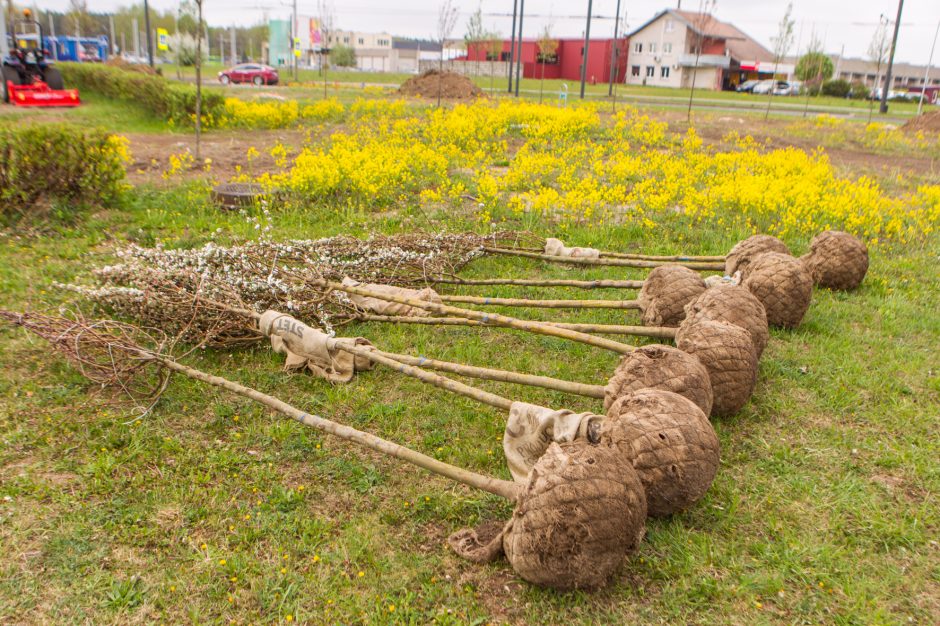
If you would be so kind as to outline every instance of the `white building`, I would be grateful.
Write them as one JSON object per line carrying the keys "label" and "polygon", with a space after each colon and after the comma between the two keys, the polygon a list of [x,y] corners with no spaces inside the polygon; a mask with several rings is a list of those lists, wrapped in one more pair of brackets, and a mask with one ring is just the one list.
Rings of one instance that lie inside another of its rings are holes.
{"label": "white building", "polygon": [[[689,88],[694,80],[696,88],[720,90],[731,88],[749,78],[770,78],[773,74],[773,53],[731,24],[720,21],[708,14],[668,9],[659,13],[629,34],[626,80],[626,84]],[[792,64],[778,64],[777,75],[789,75],[793,69]]]}

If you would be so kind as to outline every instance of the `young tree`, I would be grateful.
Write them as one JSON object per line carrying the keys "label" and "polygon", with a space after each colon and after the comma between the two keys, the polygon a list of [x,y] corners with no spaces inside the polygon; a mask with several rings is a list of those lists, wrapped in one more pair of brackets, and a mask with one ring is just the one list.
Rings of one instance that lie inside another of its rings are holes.
{"label": "young tree", "polygon": [[441,47],[439,67],[438,85],[439,83],[437,106],[441,106],[443,83],[443,68],[444,48],[447,40],[450,36],[455,28],[458,15],[458,9],[453,4],[452,0],[444,0],[439,9],[437,24],[437,36]]}
{"label": "young tree", "polygon": [[833,62],[823,51],[823,44],[814,31],[811,35],[807,50],[799,59],[795,68],[795,75],[802,82],[806,95],[803,117],[807,116],[810,96],[814,94],[818,95],[824,82],[833,76],[834,70]]}
{"label": "young tree", "polygon": [[875,80],[873,86],[873,93],[869,96],[870,103],[869,110],[868,123],[871,123],[873,111],[875,96],[880,85],[882,65],[887,61],[887,57],[890,45],[890,39],[888,33],[889,22],[882,17],[874,33],[868,49],[868,55],[870,60],[876,64],[876,69]]}
{"label": "young tree", "polygon": [[541,67],[540,93],[539,100],[540,104],[543,99],[545,63],[550,60],[554,62],[555,57],[558,47],[558,42],[552,35],[551,31],[552,27],[552,23],[547,23],[541,33],[537,41],[537,46],[539,54],[539,63]]}
{"label": "young tree", "polygon": [[495,61],[499,60],[503,47],[502,37],[497,31],[487,33],[484,43],[487,58],[490,62],[490,77],[491,79],[490,92],[494,92],[495,68]]}
{"label": "young tree", "polygon": [[202,37],[204,28],[203,15],[203,0],[193,0],[196,6],[197,17],[196,38],[196,55],[195,62],[196,84],[195,123],[195,158],[198,163],[201,159],[201,109],[202,101],[201,78],[202,56]]}
{"label": "young tree", "polygon": [[696,31],[695,36],[694,50],[695,54],[695,65],[692,72],[692,79],[687,114],[687,122],[691,125],[691,111],[699,63],[705,37],[705,31],[710,21],[713,19],[711,14],[715,9],[717,4],[716,0],[700,0],[699,10],[693,22]]}
{"label": "young tree", "polygon": [[[464,44],[469,56],[471,50],[478,50],[484,46],[487,35],[483,25],[482,10],[482,5],[478,3],[478,9],[469,17],[467,24],[467,30],[464,36]],[[479,70],[479,62],[477,62],[477,70]]]}
{"label": "young tree", "polygon": [[[779,25],[777,36],[772,39],[774,46],[774,68],[772,80],[776,82],[776,76],[780,61],[785,57],[793,43],[794,36],[793,32],[795,22],[792,17],[792,2],[789,2]],[[774,90],[773,85],[768,92],[768,101],[765,113],[765,121],[769,118]]]}
{"label": "young tree", "polygon": [[334,13],[332,5],[329,0],[320,0],[318,3],[318,17],[321,40],[320,66],[323,76],[323,98],[327,99],[327,77],[329,62],[329,56],[323,52],[330,47],[330,40],[334,32]]}

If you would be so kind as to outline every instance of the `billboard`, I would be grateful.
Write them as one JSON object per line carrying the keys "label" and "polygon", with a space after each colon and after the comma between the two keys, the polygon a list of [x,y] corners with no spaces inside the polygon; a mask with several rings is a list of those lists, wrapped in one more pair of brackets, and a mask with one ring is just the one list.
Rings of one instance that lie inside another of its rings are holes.
{"label": "billboard", "polygon": [[319,51],[324,47],[322,39],[322,33],[321,33],[319,20],[315,18],[311,18],[309,21],[309,36],[312,50]]}

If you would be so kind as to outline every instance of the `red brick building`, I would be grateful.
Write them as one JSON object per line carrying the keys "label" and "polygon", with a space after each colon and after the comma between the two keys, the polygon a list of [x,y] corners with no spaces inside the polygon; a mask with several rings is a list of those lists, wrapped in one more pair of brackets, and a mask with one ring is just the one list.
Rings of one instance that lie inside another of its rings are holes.
{"label": "red brick building", "polygon": [[[580,81],[584,39],[560,38],[555,40],[557,44],[557,50],[552,57],[541,59],[536,39],[523,39],[521,46],[522,75],[526,78],[542,78],[553,79]],[[608,83],[611,75],[611,54],[614,43],[614,39],[592,39],[589,43],[587,65],[587,82],[592,83]],[[619,49],[617,57],[615,80],[621,83],[625,80],[628,41],[620,39],[616,42]],[[475,61],[484,61],[488,60],[485,44],[469,44],[467,54],[462,60]],[[510,40],[504,40],[498,60],[508,62],[510,58]],[[519,42],[516,46],[517,59],[520,53]]]}

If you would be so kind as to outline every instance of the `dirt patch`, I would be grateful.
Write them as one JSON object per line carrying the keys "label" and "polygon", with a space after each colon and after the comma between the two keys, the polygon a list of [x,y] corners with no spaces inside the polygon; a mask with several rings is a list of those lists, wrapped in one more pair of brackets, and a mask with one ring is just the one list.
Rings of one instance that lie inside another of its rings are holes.
{"label": "dirt patch", "polygon": [[[284,145],[289,155],[296,155],[301,149],[305,141],[307,132],[300,130],[272,130],[268,131],[215,131],[203,135],[201,143],[201,162],[192,164],[181,171],[165,175],[170,169],[170,155],[195,154],[195,137],[190,134],[162,133],[130,133],[126,135],[129,141],[129,148],[133,161],[127,168],[128,179],[132,184],[153,183],[177,184],[182,180],[190,180],[210,177],[217,181],[227,181],[240,172],[254,177],[264,173],[279,171],[275,158],[269,152],[278,144]],[[249,160],[247,153],[253,147],[258,154]],[[204,159],[209,159],[208,166]]]}
{"label": "dirt patch", "polygon": [[920,115],[911,119],[902,126],[902,130],[909,132],[919,132],[923,131],[930,132],[940,132],[940,111],[932,111]]}
{"label": "dirt patch", "polygon": [[457,73],[432,69],[408,80],[399,88],[398,93],[406,96],[432,98],[442,97],[448,99],[471,99],[483,96],[483,91],[468,78]]}

